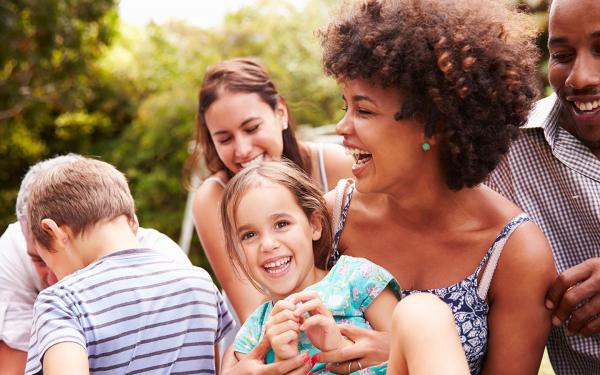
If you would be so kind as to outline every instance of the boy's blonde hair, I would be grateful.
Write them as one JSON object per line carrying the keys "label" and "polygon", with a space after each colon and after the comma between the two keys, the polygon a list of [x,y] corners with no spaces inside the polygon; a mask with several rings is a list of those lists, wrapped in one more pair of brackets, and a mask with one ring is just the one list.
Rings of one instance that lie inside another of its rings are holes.
{"label": "boy's blonde hair", "polygon": [[51,249],[52,237],[41,227],[41,221],[46,218],[54,220],[57,225],[67,225],[75,236],[83,233],[102,220],[110,221],[124,214],[132,223],[135,219],[135,206],[125,176],[113,166],[105,162],[88,158],[83,159],[70,163],[59,165],[44,172],[37,177],[30,190],[27,208],[28,223],[35,240],[47,249]]}
{"label": "boy's blonde hair", "polygon": [[332,249],[332,241],[331,218],[321,191],[307,175],[296,166],[288,161],[277,161],[275,162],[265,162],[247,167],[233,177],[227,184],[220,207],[221,217],[225,238],[226,249],[236,272],[242,271],[256,288],[264,292],[260,286],[253,278],[248,266],[237,231],[236,214],[239,203],[247,191],[260,185],[266,181],[281,185],[291,192],[296,199],[296,203],[300,206],[310,222],[312,215],[317,215],[321,222],[322,230],[320,239],[313,242],[313,250],[315,266],[321,269],[325,269]]}

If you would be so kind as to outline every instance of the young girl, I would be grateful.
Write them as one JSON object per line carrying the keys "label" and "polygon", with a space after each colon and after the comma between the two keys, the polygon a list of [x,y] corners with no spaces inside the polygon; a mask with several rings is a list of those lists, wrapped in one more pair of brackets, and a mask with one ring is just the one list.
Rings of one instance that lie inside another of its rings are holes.
{"label": "young girl", "polygon": [[[347,343],[336,323],[345,323],[391,333],[392,325],[390,317],[399,298],[399,286],[390,273],[366,259],[343,256],[328,273],[326,266],[332,244],[330,217],[320,190],[307,176],[289,163],[281,162],[266,162],[248,167],[231,179],[225,190],[221,213],[227,249],[237,271],[242,270],[252,283],[271,299],[251,314],[242,327],[234,343],[234,351],[239,359],[251,351],[266,335],[272,349],[265,358],[266,363],[288,359],[297,355],[299,351],[307,351],[311,357],[318,352],[336,350]],[[357,361],[349,365],[348,372],[362,370],[366,373],[385,373],[385,364],[366,369]],[[318,363],[311,371],[322,370],[326,365]]]}

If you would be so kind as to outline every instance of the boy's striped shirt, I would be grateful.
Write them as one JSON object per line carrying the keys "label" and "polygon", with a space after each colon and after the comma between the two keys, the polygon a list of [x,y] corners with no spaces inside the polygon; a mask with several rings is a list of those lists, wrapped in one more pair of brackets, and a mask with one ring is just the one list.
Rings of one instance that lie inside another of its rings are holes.
{"label": "boy's striped shirt", "polygon": [[197,267],[176,264],[169,258],[153,250],[145,249],[131,249],[117,252],[104,257],[41,292],[36,301],[34,309],[34,320],[26,373],[35,374],[41,370],[41,361],[44,354],[52,345],[63,342],[75,342],[87,349],[90,373],[107,374],[134,374],[147,372],[168,374],[187,373],[214,374],[214,346],[234,324],[223,302],[220,294],[207,272]]}

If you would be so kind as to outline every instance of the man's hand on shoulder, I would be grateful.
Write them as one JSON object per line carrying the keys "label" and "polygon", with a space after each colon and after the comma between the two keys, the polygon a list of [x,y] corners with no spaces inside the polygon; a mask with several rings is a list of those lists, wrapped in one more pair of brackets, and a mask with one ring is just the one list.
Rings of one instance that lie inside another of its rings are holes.
{"label": "man's hand on shoulder", "polygon": [[553,311],[552,323],[556,326],[562,325],[568,322],[567,329],[569,334],[575,335],[590,336],[600,333],[600,257],[594,257],[567,270],[560,274],[550,288],[546,297],[546,307]]}

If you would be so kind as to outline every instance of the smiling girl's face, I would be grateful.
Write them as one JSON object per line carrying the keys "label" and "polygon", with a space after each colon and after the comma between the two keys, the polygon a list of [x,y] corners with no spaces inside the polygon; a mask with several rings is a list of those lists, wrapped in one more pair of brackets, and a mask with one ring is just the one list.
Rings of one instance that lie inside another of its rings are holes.
{"label": "smiling girl's face", "polygon": [[297,202],[293,194],[284,186],[268,181],[264,181],[247,191],[241,199],[235,211],[237,235],[244,253],[247,268],[253,278],[269,295],[274,302],[313,284],[322,278],[324,272],[317,269],[314,264],[313,243],[321,237],[321,221],[314,215],[310,220]]}

